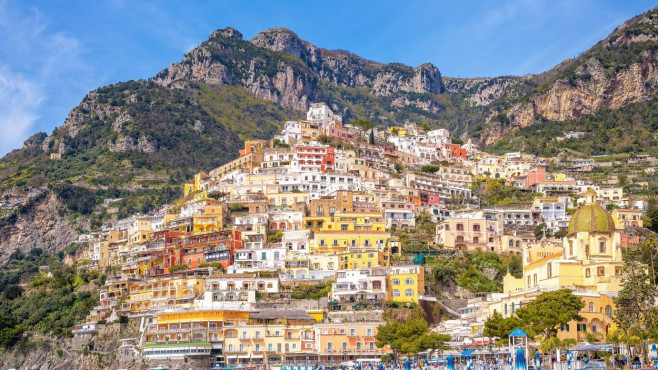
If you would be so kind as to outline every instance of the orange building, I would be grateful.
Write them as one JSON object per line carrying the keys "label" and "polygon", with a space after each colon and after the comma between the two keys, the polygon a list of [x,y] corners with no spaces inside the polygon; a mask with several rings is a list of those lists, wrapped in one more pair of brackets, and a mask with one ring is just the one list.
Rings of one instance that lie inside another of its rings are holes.
{"label": "orange building", "polygon": [[241,157],[264,148],[268,146],[269,142],[265,140],[249,140],[244,143],[245,146],[243,150],[239,150],[239,153]]}

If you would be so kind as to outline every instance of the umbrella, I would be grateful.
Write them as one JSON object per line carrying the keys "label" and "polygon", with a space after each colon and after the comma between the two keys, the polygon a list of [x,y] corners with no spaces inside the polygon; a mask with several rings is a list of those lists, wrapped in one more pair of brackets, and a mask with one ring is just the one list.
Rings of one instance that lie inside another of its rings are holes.
{"label": "umbrella", "polygon": [[405,370],[410,370],[411,368],[410,360],[407,358],[405,361],[405,366],[404,364]]}
{"label": "umbrella", "polygon": [[537,370],[541,370],[541,359],[539,351],[535,351],[536,359],[535,358],[536,364],[536,368]]}
{"label": "umbrella", "polygon": [[214,370],[224,370],[224,367],[220,365],[216,365],[211,369]]}
{"label": "umbrella", "polygon": [[566,359],[568,367],[569,368],[570,368],[572,359],[572,355],[571,351],[567,350],[566,355]]}
{"label": "umbrella", "polygon": [[283,370],[288,370],[287,366],[285,364],[283,367]]}
{"label": "umbrella", "polygon": [[525,355],[525,354],[523,350],[524,349],[518,348],[516,352],[516,370],[527,370],[527,367]]}
{"label": "umbrella", "polygon": [[455,370],[455,364],[453,355],[448,355],[447,360],[446,358],[447,370]]}
{"label": "umbrella", "polygon": [[467,358],[467,368],[468,370],[472,370],[473,368],[473,356],[469,355]]}
{"label": "umbrella", "polygon": [[360,362],[358,365],[358,370],[362,370],[362,365]]}
{"label": "umbrella", "polygon": [[244,366],[240,365],[239,365],[234,368],[236,369],[244,369]]}
{"label": "umbrella", "polygon": [[230,365],[228,365],[224,368],[227,370],[231,370],[232,369]]}

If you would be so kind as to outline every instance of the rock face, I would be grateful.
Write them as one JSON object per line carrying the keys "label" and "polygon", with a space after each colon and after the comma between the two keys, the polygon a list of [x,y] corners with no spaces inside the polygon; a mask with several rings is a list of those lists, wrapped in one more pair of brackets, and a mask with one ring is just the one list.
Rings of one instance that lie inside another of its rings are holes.
{"label": "rock face", "polygon": [[64,206],[52,193],[48,193],[34,204],[27,212],[20,215],[15,223],[0,228],[0,264],[5,263],[14,251],[20,251],[26,254],[33,248],[39,248],[50,253],[57,252],[77,239],[78,235],[71,223],[59,215],[59,211]]}
{"label": "rock face", "polygon": [[604,109],[615,109],[631,104],[647,101],[658,92],[658,53],[656,41],[658,40],[658,10],[654,9],[625,23],[608,37],[574,60],[562,63],[559,67],[562,71],[547,71],[545,75],[555,74],[557,78],[544,85],[543,92],[534,94],[523,100],[530,100],[512,106],[502,115],[495,115],[479,144],[486,146],[493,144],[502,137],[536,122],[539,117],[555,121],[562,121],[574,119],[593,114]]}
{"label": "rock face", "polygon": [[[242,40],[242,34],[231,28],[215,31],[208,40],[184,56],[183,60],[160,72],[153,80],[157,84],[174,88],[186,86],[184,81],[197,81],[213,85],[236,84],[246,88],[259,98],[275,102],[287,108],[306,110],[311,102],[319,98],[318,82],[323,81],[345,87],[367,87],[372,95],[386,97],[400,93],[439,94],[444,90],[439,69],[429,63],[413,68],[400,64],[381,64],[364,59],[345,51],[333,51],[322,49],[303,40],[290,30],[283,28],[270,29],[257,34],[248,42]],[[431,113],[437,109],[427,98],[414,105]],[[282,53],[287,57],[281,58]],[[267,51],[275,53],[271,55]]]}

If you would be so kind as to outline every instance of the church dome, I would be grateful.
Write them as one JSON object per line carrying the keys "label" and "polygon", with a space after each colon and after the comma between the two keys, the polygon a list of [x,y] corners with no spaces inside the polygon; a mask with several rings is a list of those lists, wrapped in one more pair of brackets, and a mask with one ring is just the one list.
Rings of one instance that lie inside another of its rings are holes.
{"label": "church dome", "polygon": [[569,233],[584,232],[610,232],[615,230],[615,224],[610,214],[602,207],[595,203],[596,193],[592,194],[593,190],[589,189],[587,193],[589,203],[577,209],[570,219],[568,230]]}

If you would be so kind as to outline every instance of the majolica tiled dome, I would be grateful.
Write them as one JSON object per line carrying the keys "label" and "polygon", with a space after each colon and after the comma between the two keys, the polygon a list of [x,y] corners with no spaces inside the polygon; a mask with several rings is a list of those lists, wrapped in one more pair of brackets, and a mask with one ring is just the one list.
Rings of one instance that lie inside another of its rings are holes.
{"label": "majolica tiled dome", "polygon": [[[615,230],[615,224],[610,214],[602,207],[595,203],[591,203],[581,207],[571,216],[568,229],[568,233],[583,232],[597,232],[595,231],[609,232]],[[590,199],[591,196],[590,191],[594,191],[590,188],[587,194]],[[593,199],[595,200],[596,193],[594,192]]]}

